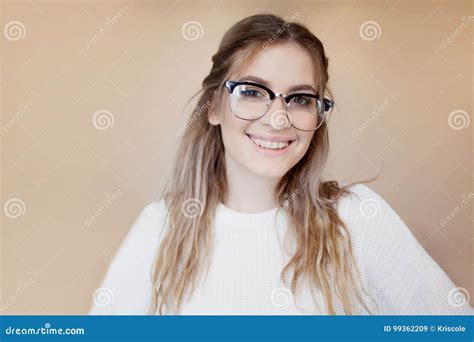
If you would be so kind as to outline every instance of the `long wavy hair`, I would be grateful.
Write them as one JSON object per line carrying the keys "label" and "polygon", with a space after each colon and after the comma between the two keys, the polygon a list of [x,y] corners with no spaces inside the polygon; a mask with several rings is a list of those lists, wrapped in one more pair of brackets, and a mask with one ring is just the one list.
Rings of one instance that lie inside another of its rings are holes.
{"label": "long wavy hair", "polygon": [[[316,76],[318,93],[333,98],[328,86],[328,61],[321,41],[303,25],[271,14],[260,14],[245,18],[234,25],[225,33],[217,52],[212,58],[212,68],[203,81],[199,99],[182,134],[172,175],[162,194],[167,208],[167,226],[162,237],[151,272],[153,285],[151,304],[148,314],[178,314],[184,300],[193,293],[200,278],[209,267],[213,244],[212,229],[216,206],[226,198],[227,187],[223,144],[220,127],[208,123],[208,111],[221,109],[224,82],[228,76],[245,66],[244,61],[248,61],[259,52],[272,44],[293,43],[303,48],[312,60]],[[359,181],[340,186],[337,181],[323,181],[321,173],[327,161],[329,146],[327,116],[325,122],[315,131],[307,153],[280,181],[275,191],[274,197],[288,216],[289,232],[297,247],[281,273],[281,280],[288,285],[287,274],[292,273],[291,290],[296,296],[301,280],[305,279],[310,286],[313,299],[315,287],[322,290],[328,314],[335,314],[335,295],[340,299],[345,314],[353,314],[355,308],[361,305],[368,310],[363,299],[359,271],[354,259],[348,228],[338,215],[336,205],[341,197],[350,193],[349,186],[368,181]]]}

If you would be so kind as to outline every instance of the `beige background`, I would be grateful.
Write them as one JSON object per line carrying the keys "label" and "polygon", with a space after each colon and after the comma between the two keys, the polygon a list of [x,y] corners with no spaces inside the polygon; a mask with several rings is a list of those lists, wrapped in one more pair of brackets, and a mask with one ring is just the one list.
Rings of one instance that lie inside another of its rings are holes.
{"label": "beige background", "polygon": [[[473,8],[469,1],[253,1],[113,1],[51,2],[30,0],[1,3],[1,56],[2,168],[1,309],[4,314],[86,314],[91,297],[116,250],[136,217],[146,204],[156,199],[169,172],[178,130],[183,126],[181,115],[185,101],[196,91],[211,65],[211,59],[225,30],[238,20],[252,14],[268,11],[285,16],[293,16],[310,27],[324,43],[330,59],[330,75],[337,105],[330,120],[331,152],[328,174],[339,181],[371,177],[383,166],[382,176],[370,186],[385,198],[400,215],[426,249],[457,284],[473,294],[473,206],[472,86]],[[375,37],[362,29],[375,20]],[[453,217],[445,226],[440,221],[451,213]],[[191,21],[196,30],[182,30]],[[95,221],[87,221],[96,211],[99,215]]]}

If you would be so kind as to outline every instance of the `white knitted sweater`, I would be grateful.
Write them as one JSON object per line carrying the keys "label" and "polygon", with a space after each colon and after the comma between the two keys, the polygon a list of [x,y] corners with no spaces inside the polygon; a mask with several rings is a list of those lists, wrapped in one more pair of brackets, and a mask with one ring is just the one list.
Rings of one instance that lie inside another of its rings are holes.
{"label": "white knitted sweater", "polygon": [[[315,305],[307,285],[303,285],[300,294],[295,295],[280,281],[280,272],[291,256],[282,249],[283,234],[287,228],[287,215],[281,210],[274,209],[257,213],[245,213],[234,211],[221,203],[217,208],[214,229],[214,248],[207,277],[202,277],[198,287],[190,299],[182,305],[181,315],[272,315],[327,314],[321,291],[315,290],[318,305]],[[386,315],[431,315],[444,314],[448,315],[473,314],[473,308],[467,303],[468,291],[457,287],[417,241],[409,229],[387,202],[367,186],[358,184],[349,188],[356,195],[345,196],[339,201],[337,209],[342,220],[346,223],[351,234],[354,255],[362,277],[362,283],[374,301],[367,300],[371,314]],[[136,220],[110,265],[99,288],[95,291],[89,314],[146,315],[151,301],[151,268],[163,232],[160,228],[165,220],[166,206],[163,200],[147,205]],[[336,297],[335,306],[337,314],[344,314],[341,304]],[[361,307],[356,314],[369,314]]]}

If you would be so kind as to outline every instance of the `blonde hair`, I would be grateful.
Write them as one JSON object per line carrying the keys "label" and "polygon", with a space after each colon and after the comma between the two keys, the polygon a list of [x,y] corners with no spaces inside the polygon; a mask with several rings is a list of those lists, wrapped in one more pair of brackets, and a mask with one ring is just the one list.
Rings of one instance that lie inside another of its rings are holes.
{"label": "blonde hair", "polygon": [[[224,36],[216,54],[212,57],[213,64],[209,74],[203,81],[200,97],[181,139],[172,176],[163,193],[167,208],[167,227],[159,246],[152,270],[153,290],[149,314],[179,313],[183,301],[193,293],[205,267],[207,273],[213,245],[212,227],[216,206],[225,199],[228,190],[225,174],[224,147],[219,126],[211,125],[208,121],[208,111],[219,106],[223,83],[229,75],[244,65],[240,61],[246,61],[271,43],[293,43],[303,48],[312,59],[318,82],[317,93],[332,96],[328,88],[328,61],[322,43],[304,26],[267,13],[244,18],[229,29]],[[367,308],[360,294],[359,272],[354,260],[350,235],[345,224],[338,215],[336,205],[341,197],[350,193],[348,187],[365,181],[360,181],[341,186],[335,181],[322,181],[321,172],[327,161],[329,146],[328,129],[325,121],[314,134],[307,153],[280,181],[274,195],[289,217],[290,231],[296,243],[296,251],[281,272],[281,279],[286,285],[288,272],[293,271],[291,290],[296,296],[300,279],[307,279],[314,299],[314,287],[319,287],[325,299],[327,314],[335,314],[334,299],[338,297],[346,314],[351,314],[357,304]],[[190,205],[199,211],[198,215],[183,215],[183,206]],[[288,194],[297,194],[296,199],[288,200]]]}

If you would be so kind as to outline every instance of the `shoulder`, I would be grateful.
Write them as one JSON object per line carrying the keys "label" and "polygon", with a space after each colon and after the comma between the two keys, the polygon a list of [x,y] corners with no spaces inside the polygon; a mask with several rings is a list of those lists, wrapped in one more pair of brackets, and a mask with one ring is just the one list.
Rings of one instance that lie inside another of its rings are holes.
{"label": "shoulder", "polygon": [[[132,226],[112,259],[106,272],[102,279],[100,287],[94,293],[94,300],[89,314],[146,314],[149,304],[149,299],[152,293],[150,275],[155,254],[159,244],[165,222],[166,207],[164,201],[149,202],[137,216]],[[105,304],[101,302],[100,298],[103,291],[111,294],[111,300]]]}
{"label": "shoulder", "polygon": [[166,214],[167,210],[167,209],[164,198],[159,200],[150,202],[149,203],[145,205],[140,214],[140,216],[146,217],[149,218],[157,218],[162,216]]}
{"label": "shoulder", "polygon": [[381,200],[383,198],[370,187],[364,184],[356,184],[347,188],[349,194],[346,194],[340,198],[340,205],[349,204],[355,204],[355,203],[359,204],[363,201],[369,199]]}
{"label": "shoulder", "polygon": [[349,187],[351,193],[340,199],[338,211],[341,218],[346,225],[350,233],[355,255],[363,265],[361,266],[371,270],[377,278],[388,270],[395,275],[411,273],[411,279],[419,278],[420,271],[432,266],[434,261],[426,252],[407,225],[398,214],[383,197],[366,185],[359,184]]}
{"label": "shoulder", "polygon": [[140,213],[139,218],[139,219],[144,220],[155,220],[164,216],[165,215],[167,210],[166,205],[164,199],[160,199],[162,200],[150,202],[146,205],[145,206]]}
{"label": "shoulder", "polygon": [[125,254],[132,255],[140,255],[142,258],[147,259],[151,258],[159,244],[163,233],[166,221],[166,214],[167,212],[164,200],[149,202],[136,217],[131,227],[125,237],[117,253],[115,258],[119,257]]}
{"label": "shoulder", "polygon": [[148,203],[142,210],[139,214],[134,223],[130,231],[133,232],[156,230],[158,226],[159,227],[163,225],[166,217],[167,212],[167,208],[164,200],[162,198],[161,200]]}
{"label": "shoulder", "polygon": [[348,221],[363,223],[366,225],[372,222],[388,221],[398,223],[398,224],[403,223],[400,217],[384,198],[370,187],[364,184],[356,184],[348,187],[348,193],[343,195],[339,200],[337,205],[338,213]]}
{"label": "shoulder", "polygon": [[422,252],[422,248],[410,229],[401,217],[383,197],[368,186],[363,184],[357,184],[348,188],[349,192],[339,199],[337,210],[340,217],[346,225],[350,233],[357,252],[366,257],[371,255],[375,258],[380,258],[381,254],[386,255],[390,254],[394,257],[397,256],[390,253],[397,253],[402,251],[406,255],[416,256]]}
{"label": "shoulder", "polygon": [[[383,313],[388,314],[437,314],[441,313],[458,314],[464,310],[448,305],[448,300],[456,287],[443,270],[421,245],[410,229],[390,205],[377,193],[368,186],[360,184],[349,187],[350,192],[338,201],[338,213],[350,232],[355,257],[367,280],[368,287],[379,303]],[[472,309],[466,308],[467,312]]]}

